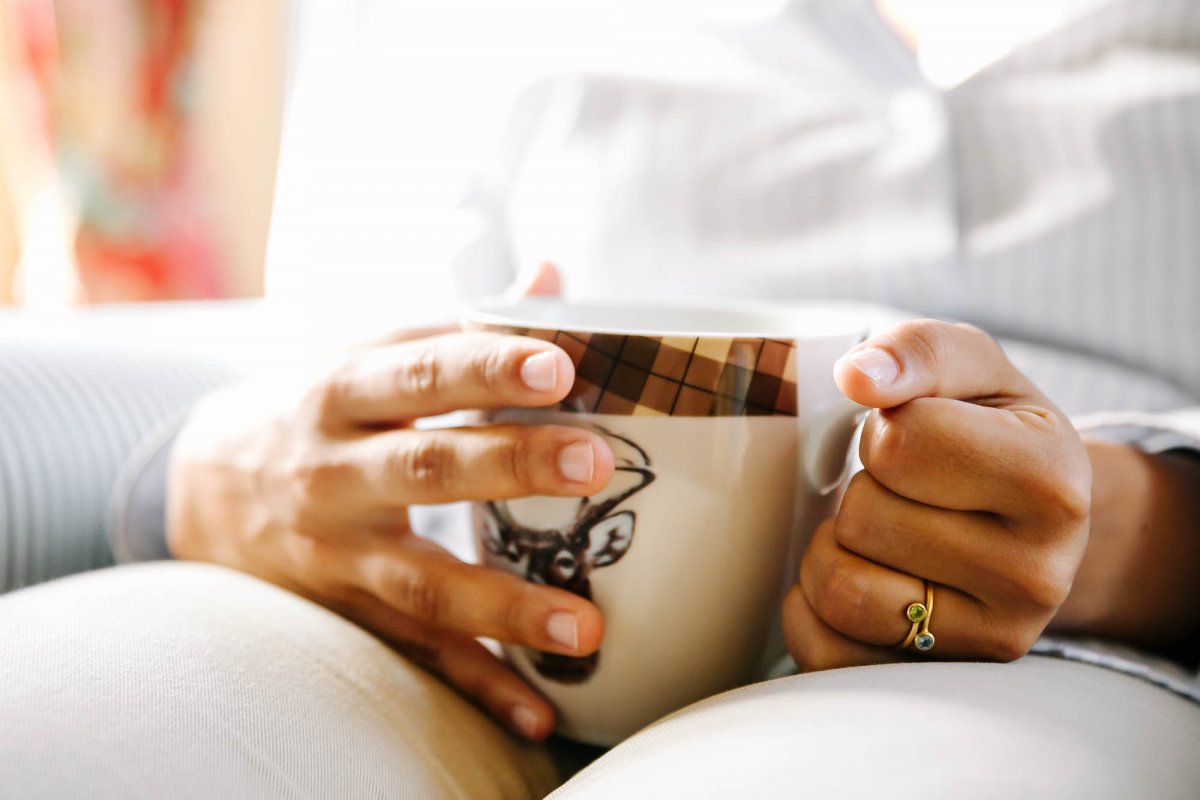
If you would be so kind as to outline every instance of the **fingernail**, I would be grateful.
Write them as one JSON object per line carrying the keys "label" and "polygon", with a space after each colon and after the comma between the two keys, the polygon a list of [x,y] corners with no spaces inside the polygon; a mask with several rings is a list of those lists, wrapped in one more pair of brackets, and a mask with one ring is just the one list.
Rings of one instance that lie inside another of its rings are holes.
{"label": "fingernail", "polygon": [[561,611],[552,613],[546,624],[547,634],[553,641],[574,652],[578,650],[578,632],[576,618],[574,614],[570,612]]}
{"label": "fingernail", "polygon": [[887,386],[894,382],[899,372],[899,367],[893,356],[882,350],[870,348],[845,355],[842,359],[861,372],[878,386]]}
{"label": "fingernail", "polygon": [[594,472],[594,457],[591,444],[584,442],[579,442],[568,446],[562,449],[558,457],[558,466],[563,477],[570,481],[586,484],[591,483]]}
{"label": "fingernail", "polygon": [[511,713],[511,720],[514,727],[525,736],[532,739],[538,733],[538,716],[533,710],[527,707],[518,705],[514,707]]}
{"label": "fingernail", "polygon": [[557,378],[557,358],[553,352],[544,352],[526,358],[520,369],[521,380],[531,389],[540,392],[552,391],[555,387]]}

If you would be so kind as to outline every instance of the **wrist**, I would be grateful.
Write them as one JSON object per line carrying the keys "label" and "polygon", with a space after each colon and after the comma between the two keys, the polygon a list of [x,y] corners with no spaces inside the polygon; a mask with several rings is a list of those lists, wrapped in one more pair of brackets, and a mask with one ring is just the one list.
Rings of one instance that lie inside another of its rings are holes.
{"label": "wrist", "polygon": [[1125,568],[1136,541],[1135,531],[1142,527],[1149,479],[1146,469],[1133,450],[1127,446],[1099,441],[1084,441],[1092,468],[1092,489],[1088,543],[1068,597],[1057,613],[1049,628],[1053,632],[1065,632],[1095,635],[1109,635],[1120,604],[1120,588],[1128,583]]}
{"label": "wrist", "polygon": [[165,421],[143,438],[123,466],[112,495],[108,525],[109,541],[117,563],[140,562],[173,558],[167,546],[166,527],[166,500],[168,471],[171,453],[184,417],[180,414]]}
{"label": "wrist", "polygon": [[1085,444],[1094,471],[1089,541],[1070,595],[1051,624],[1051,630],[1109,638],[1139,645],[1159,646],[1175,643],[1195,631],[1200,621],[1200,593],[1196,576],[1200,574],[1200,459],[1175,453],[1152,456],[1127,445],[1088,440]]}

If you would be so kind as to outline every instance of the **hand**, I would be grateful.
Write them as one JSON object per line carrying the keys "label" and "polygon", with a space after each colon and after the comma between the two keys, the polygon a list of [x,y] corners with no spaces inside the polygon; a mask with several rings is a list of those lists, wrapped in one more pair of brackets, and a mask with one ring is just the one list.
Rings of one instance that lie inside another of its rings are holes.
{"label": "hand", "polygon": [[529,583],[519,577],[462,562],[409,528],[408,505],[541,494],[584,497],[602,490],[613,474],[613,454],[601,437],[574,427],[501,425],[418,431],[411,421],[462,409],[550,405],[564,398],[573,380],[573,364],[564,352],[548,343],[521,337],[459,332],[434,335],[415,333],[351,353],[301,385],[244,384],[206,398],[195,408],[173,451],[168,497],[168,544],[177,557],[209,561],[239,569],[295,591],[363,625],[448,681],[515,731],[531,738],[543,738],[553,727],[553,707],[475,639],[484,636],[570,656],[595,652],[602,638],[603,620],[595,606],[570,592]]}
{"label": "hand", "polygon": [[935,603],[929,628],[937,640],[929,658],[1009,661],[1025,655],[1068,596],[1088,542],[1091,474],[1087,453],[1071,422],[1009,362],[996,341],[974,327],[930,321],[905,322],[853,349],[835,367],[835,379],[846,397],[874,409],[864,428],[859,455],[865,468],[852,479],[836,518],[819,526],[803,557],[798,583],[785,598],[783,615],[789,649],[803,671],[896,661],[913,655],[895,650],[912,627],[903,614],[909,604],[925,600],[924,580],[934,583]]}

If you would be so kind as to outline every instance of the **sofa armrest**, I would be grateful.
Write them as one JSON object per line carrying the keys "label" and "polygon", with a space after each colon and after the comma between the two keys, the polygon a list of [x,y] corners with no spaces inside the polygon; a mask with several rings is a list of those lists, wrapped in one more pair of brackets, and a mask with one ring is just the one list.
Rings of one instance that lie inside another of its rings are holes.
{"label": "sofa armrest", "polygon": [[0,592],[113,563],[114,556],[109,540],[110,505],[123,472],[128,476],[137,470],[131,459],[145,459],[148,437],[160,437],[201,395],[237,376],[237,369],[221,359],[196,353],[111,341],[67,340],[17,328],[19,335],[0,336]]}

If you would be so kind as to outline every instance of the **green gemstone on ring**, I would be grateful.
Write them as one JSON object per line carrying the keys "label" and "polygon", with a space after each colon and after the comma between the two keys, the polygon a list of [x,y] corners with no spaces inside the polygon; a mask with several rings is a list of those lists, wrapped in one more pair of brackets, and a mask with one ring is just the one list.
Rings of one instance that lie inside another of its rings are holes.
{"label": "green gemstone on ring", "polygon": [[926,618],[927,614],[927,609],[922,603],[911,603],[906,610],[906,615],[909,621],[916,623],[920,622]]}
{"label": "green gemstone on ring", "polygon": [[918,650],[923,652],[931,650],[934,646],[935,642],[935,637],[930,633],[926,632],[918,635],[914,641],[915,646]]}

